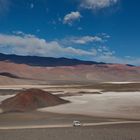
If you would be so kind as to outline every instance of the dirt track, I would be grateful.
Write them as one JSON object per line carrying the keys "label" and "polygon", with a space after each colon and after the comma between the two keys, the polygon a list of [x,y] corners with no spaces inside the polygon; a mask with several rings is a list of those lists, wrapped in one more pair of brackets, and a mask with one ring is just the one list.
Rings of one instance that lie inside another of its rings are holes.
{"label": "dirt track", "polygon": [[[12,130],[27,129],[35,129],[50,128],[69,128],[73,127],[72,124],[64,124],[60,125],[61,124],[57,125],[34,125],[20,126],[12,126],[2,127],[4,126],[0,127],[0,130]],[[82,127],[93,126],[106,126],[110,125],[125,124],[140,124],[140,121],[120,121],[120,122],[118,121],[116,122],[107,122],[93,123],[88,123],[82,124],[81,128]]]}
{"label": "dirt track", "polygon": [[140,124],[116,124],[118,125],[99,126],[82,127],[76,128],[57,128],[39,129],[31,129],[13,130],[0,130],[0,140],[139,140],[140,138]]}

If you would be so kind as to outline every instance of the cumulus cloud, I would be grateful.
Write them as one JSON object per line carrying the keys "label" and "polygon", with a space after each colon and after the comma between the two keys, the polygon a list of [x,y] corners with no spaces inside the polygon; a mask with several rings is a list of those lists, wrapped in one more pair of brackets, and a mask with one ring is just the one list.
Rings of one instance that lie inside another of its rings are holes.
{"label": "cumulus cloud", "polygon": [[80,6],[87,9],[91,9],[94,10],[106,8],[111,6],[117,3],[119,0],[79,0],[81,1],[81,5]]}
{"label": "cumulus cloud", "polygon": [[95,51],[88,51],[80,49],[78,49],[71,47],[64,47],[59,43],[56,41],[52,41],[48,42],[44,39],[39,38],[33,35],[24,34],[20,35],[12,35],[0,34],[0,48],[1,52],[3,50],[5,51],[2,53],[6,53],[9,51],[10,53],[22,55],[30,55],[43,56],[60,57],[70,57],[87,56],[93,56],[95,55]]}
{"label": "cumulus cloud", "polygon": [[73,22],[80,19],[82,17],[80,13],[81,12],[75,11],[77,12],[72,12],[66,15],[65,16],[63,20],[63,23],[66,24],[72,25]]}
{"label": "cumulus cloud", "polygon": [[[20,31],[18,31],[11,35],[5,34],[0,34],[0,52],[5,53],[10,53],[21,55],[39,56],[52,57],[61,57],[78,58],[80,57],[90,59],[88,60],[92,60],[100,62],[114,63],[131,64],[136,65],[140,65],[140,58],[126,57],[118,57],[116,56],[114,51],[111,51],[108,47],[104,46],[102,46],[94,47],[89,50],[78,49],[73,47],[65,47],[61,41],[60,42],[55,40],[47,42],[45,39],[39,38],[34,35],[28,34],[26,34]],[[81,42],[84,43],[86,42]]]}

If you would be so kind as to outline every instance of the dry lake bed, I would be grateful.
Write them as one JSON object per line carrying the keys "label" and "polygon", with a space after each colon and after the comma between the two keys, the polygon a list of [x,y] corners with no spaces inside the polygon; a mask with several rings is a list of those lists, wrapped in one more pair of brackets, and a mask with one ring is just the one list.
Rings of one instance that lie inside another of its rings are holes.
{"label": "dry lake bed", "polygon": [[[78,86],[73,85],[67,86],[69,85],[61,86],[63,85],[47,86],[44,85],[34,86],[25,85],[21,86],[6,86],[0,87],[0,102],[19,93],[18,91],[34,87],[42,89],[50,92],[71,102],[63,105],[45,108],[36,109],[36,111],[23,113],[5,113],[0,114],[0,140],[47,140],[95,140],[140,140],[140,121],[140,93],[139,89],[140,85],[139,83],[123,83],[112,84],[108,83],[104,83],[100,85],[90,85],[86,86],[76,85]],[[75,128],[71,125],[74,120],[80,120],[83,126]],[[115,124],[117,122],[127,122],[125,123]],[[114,123],[114,124],[106,124],[109,122]],[[98,125],[98,123],[103,123],[102,125]],[[118,86],[120,87],[118,92]],[[133,90],[135,86],[136,90]],[[83,124],[89,124],[86,126]],[[136,121],[134,123],[131,121]],[[47,127],[52,126],[49,128]]]}

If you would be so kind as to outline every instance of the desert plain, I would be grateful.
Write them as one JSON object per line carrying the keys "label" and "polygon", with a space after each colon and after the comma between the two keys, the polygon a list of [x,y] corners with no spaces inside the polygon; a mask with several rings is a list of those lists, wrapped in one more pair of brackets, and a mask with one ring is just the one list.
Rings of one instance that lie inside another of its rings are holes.
{"label": "desert plain", "polygon": [[[27,112],[13,112],[3,113],[1,108],[0,121],[0,140],[14,140],[18,139],[25,140],[40,140],[56,140],[63,139],[72,140],[72,139],[81,140],[139,140],[140,136],[139,132],[140,128],[140,83],[136,83],[130,82],[113,83],[107,82],[109,83],[105,83],[82,85],[79,84],[75,85],[6,85],[0,87],[0,103],[6,99],[13,97],[21,91],[28,89],[40,89],[44,91],[47,91],[52,94],[69,102],[65,104],[49,107],[39,108],[35,110]],[[73,127],[73,120],[77,120],[81,122],[82,126],[78,127]]]}

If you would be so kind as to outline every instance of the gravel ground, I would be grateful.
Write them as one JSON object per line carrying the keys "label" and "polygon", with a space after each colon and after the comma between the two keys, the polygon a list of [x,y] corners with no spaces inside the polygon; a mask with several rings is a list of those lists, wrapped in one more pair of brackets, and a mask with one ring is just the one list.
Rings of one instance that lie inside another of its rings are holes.
{"label": "gravel ground", "polygon": [[140,140],[140,124],[124,124],[122,125],[115,125],[105,126],[87,127],[68,128],[62,128],[40,129],[36,129],[18,130],[0,130],[0,140]]}
{"label": "gravel ground", "polygon": [[[0,126],[19,126],[36,125],[54,125],[73,124],[71,123],[75,120],[78,120],[82,122],[80,123],[90,123],[105,122],[120,121],[124,121],[123,119],[117,119],[108,118],[96,117],[86,116],[70,114],[66,115],[67,114],[58,114],[47,112],[41,113],[43,112],[38,112],[34,111],[36,112],[17,113],[11,113],[5,114],[7,113],[1,114],[0,115]],[[128,120],[124,120],[126,121]]]}

